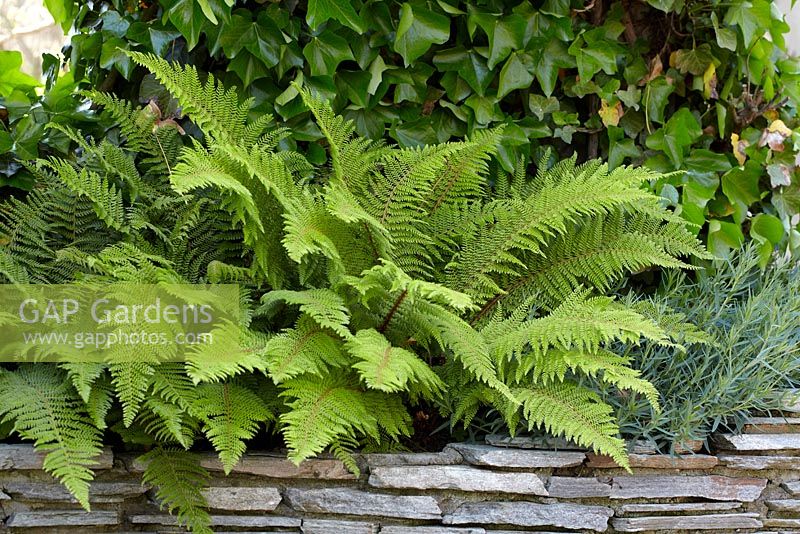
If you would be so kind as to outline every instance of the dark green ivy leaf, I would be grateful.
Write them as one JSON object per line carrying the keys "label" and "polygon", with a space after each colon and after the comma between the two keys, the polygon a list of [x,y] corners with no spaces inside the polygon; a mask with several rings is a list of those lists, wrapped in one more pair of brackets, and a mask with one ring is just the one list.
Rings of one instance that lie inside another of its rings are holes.
{"label": "dark green ivy leaf", "polygon": [[486,60],[473,50],[466,50],[461,47],[457,47],[439,52],[434,56],[433,61],[436,66],[440,71],[457,73],[478,95],[483,96],[495,73],[487,67]]}
{"label": "dark green ivy leaf", "polygon": [[394,49],[403,57],[406,68],[426,52],[432,44],[442,44],[448,40],[450,33],[450,19],[447,17],[416,5],[405,3],[401,8],[399,21],[394,44]]}
{"label": "dark green ivy leaf", "polygon": [[534,78],[530,71],[532,60],[529,55],[524,52],[517,51],[512,53],[501,70],[499,77],[498,98],[502,98],[513,90],[529,88]]}
{"label": "dark green ivy leaf", "polygon": [[313,37],[303,50],[303,55],[309,63],[312,76],[328,76],[334,73],[339,63],[348,60],[354,60],[354,57],[346,40],[330,32],[325,32],[314,38]]}
{"label": "dark green ivy leaf", "polygon": [[161,4],[167,17],[181,34],[185,37],[189,50],[193,49],[197,44],[204,25],[207,19],[200,6],[195,0],[161,0]]}
{"label": "dark green ivy leaf", "polygon": [[360,33],[365,32],[364,22],[353,7],[350,0],[309,0],[306,19],[312,30],[316,30],[319,25],[332,18],[337,20],[342,24]]}

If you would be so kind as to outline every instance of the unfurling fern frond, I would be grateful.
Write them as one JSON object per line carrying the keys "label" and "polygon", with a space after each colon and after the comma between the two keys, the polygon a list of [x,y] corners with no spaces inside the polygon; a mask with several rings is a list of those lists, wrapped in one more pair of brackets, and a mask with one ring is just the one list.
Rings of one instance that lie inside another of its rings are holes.
{"label": "unfurling fern frond", "polygon": [[65,374],[54,366],[42,364],[25,364],[14,371],[0,370],[0,415],[3,421],[11,421],[15,432],[24,439],[32,440],[38,452],[45,453],[43,468],[62,482],[84,508],[89,510],[89,484],[93,477],[91,467],[97,464],[95,458],[102,452],[101,432],[93,423],[83,406],[83,402],[72,387]]}
{"label": "unfurling fern frond", "polygon": [[210,527],[211,519],[208,510],[208,504],[202,492],[203,488],[207,486],[211,476],[201,465],[196,455],[185,450],[156,447],[137,459],[146,466],[143,476],[143,483],[156,487],[156,496],[161,506],[171,513],[175,510],[178,523],[186,527],[196,534],[213,534]]}

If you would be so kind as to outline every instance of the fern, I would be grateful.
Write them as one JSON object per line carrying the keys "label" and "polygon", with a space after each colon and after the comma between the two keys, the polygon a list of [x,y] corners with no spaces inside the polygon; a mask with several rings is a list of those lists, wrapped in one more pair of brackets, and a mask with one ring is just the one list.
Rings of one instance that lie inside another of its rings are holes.
{"label": "fern", "polygon": [[163,507],[171,513],[176,510],[178,523],[187,527],[197,534],[211,534],[211,518],[207,510],[208,504],[201,490],[208,484],[210,476],[193,453],[169,448],[157,447],[141,456],[137,459],[146,465],[142,482],[156,487],[156,497]]}
{"label": "fern", "polygon": [[313,168],[300,154],[278,148],[287,133],[266,115],[250,120],[251,104],[210,76],[154,56],[130,52],[133,61],[150,69],[204,135],[185,144],[177,123],[161,120],[156,106],[137,107],[101,93],[88,94],[119,126],[124,146],[88,140],[67,127],[60,130],[81,149],[73,158],[41,161],[29,167],[41,185],[24,199],[11,199],[0,206],[0,276],[10,283],[238,283],[241,319],[213,325],[214,346],[193,345],[179,364],[175,346],[147,356],[123,347],[112,350],[103,363],[2,370],[0,412],[52,459],[45,465],[86,504],[91,458],[98,453],[100,429],[116,432],[128,443],[154,446],[144,478],[159,487],[157,496],[189,527],[208,532],[209,519],[199,487],[208,477],[188,452],[162,448],[166,443],[190,450],[199,436],[211,442],[227,472],[234,466],[257,433],[268,426],[282,434],[296,463],[327,449],[356,471],[353,452],[361,447],[389,448],[412,429],[407,406],[423,400],[434,403],[455,423],[468,425],[494,409],[509,430],[539,427],[610,455],[626,466],[625,451],[614,416],[591,388],[601,386],[638,392],[657,409],[659,394],[616,350],[646,340],[663,347],[703,338],[679,316],[629,299],[619,301],[604,295],[630,272],[653,268],[688,269],[707,254],[688,228],[642,185],[661,176],[652,171],[569,160],[550,165],[546,154],[532,178],[521,169],[511,177],[491,173],[502,130],[483,131],[466,140],[419,148],[398,148],[364,139],[320,97],[298,88],[326,140],[330,164]]}
{"label": "fern", "polygon": [[23,438],[33,441],[37,451],[45,453],[43,468],[61,481],[85,509],[89,510],[89,484],[93,477],[91,467],[98,463],[93,459],[101,453],[101,433],[92,422],[82,405],[82,401],[63,374],[50,365],[38,364],[27,364],[12,372],[0,370],[0,414],[5,422],[14,422],[13,430]]}

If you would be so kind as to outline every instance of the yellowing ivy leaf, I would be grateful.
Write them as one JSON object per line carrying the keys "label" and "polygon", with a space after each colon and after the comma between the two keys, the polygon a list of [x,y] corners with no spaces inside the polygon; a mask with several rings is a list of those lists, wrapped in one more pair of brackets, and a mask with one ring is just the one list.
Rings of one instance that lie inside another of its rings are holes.
{"label": "yellowing ivy leaf", "polygon": [[606,127],[611,126],[618,126],[620,119],[624,113],[621,102],[617,101],[615,105],[611,106],[606,100],[602,100],[600,109],[598,113],[603,123]]}
{"label": "yellowing ivy leaf", "polygon": [[704,98],[709,99],[717,99],[719,96],[717,89],[717,82],[718,82],[715,65],[711,62],[703,75]]}
{"label": "yellowing ivy leaf", "polygon": [[745,148],[750,144],[745,140],[740,140],[739,134],[733,133],[731,135],[731,142],[734,156],[735,156],[739,164],[740,165],[744,165],[747,156],[744,152]]}
{"label": "yellowing ivy leaf", "polygon": [[785,147],[784,148],[783,142],[792,135],[792,130],[787,127],[783,121],[778,119],[772,122],[763,132],[758,144],[759,148],[768,145],[773,151],[783,151]]}

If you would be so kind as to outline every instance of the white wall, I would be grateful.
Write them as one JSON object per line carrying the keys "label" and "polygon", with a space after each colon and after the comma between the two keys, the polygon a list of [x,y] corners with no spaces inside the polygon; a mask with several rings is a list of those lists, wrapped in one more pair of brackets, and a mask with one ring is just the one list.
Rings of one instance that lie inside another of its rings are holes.
{"label": "white wall", "polygon": [[791,29],[789,34],[787,36],[787,44],[791,53],[795,55],[800,55],[800,2],[797,2],[793,8],[791,6],[792,0],[777,0],[777,4],[783,13],[787,15],[786,20]]}

